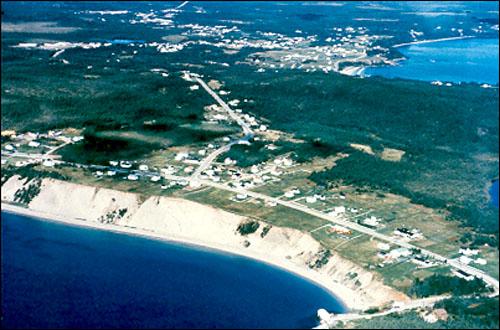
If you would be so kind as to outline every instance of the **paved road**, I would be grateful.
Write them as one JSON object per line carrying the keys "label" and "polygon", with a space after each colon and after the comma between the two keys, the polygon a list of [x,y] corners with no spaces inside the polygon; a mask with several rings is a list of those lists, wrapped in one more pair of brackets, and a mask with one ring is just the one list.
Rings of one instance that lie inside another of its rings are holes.
{"label": "paved road", "polygon": [[473,38],[476,36],[459,36],[457,37],[452,37],[436,39],[429,40],[425,40],[410,42],[393,45],[392,47],[395,48],[411,45],[422,44],[439,42],[444,41],[458,40],[461,39]]}
{"label": "paved road", "polygon": [[[371,236],[383,241],[402,247],[409,249],[415,249],[419,250],[421,254],[431,257],[436,260],[448,264],[452,267],[473,275],[483,280],[494,289],[493,295],[497,295],[499,291],[499,281],[480,270],[471,266],[460,263],[456,260],[447,258],[433,252],[411,244],[400,239],[382,234],[374,230],[347,220],[329,215],[317,210],[312,209],[304,205],[291,201],[286,201],[260,193],[255,192],[241,188],[235,188],[208,180],[198,180],[199,183],[220,189],[237,193],[245,194],[249,196],[269,202],[274,202],[280,205],[300,211],[348,228]],[[190,178],[171,176],[171,179],[176,180],[182,179],[187,180]]]}
{"label": "paved road", "polygon": [[355,313],[337,314],[333,316],[330,323],[334,323],[340,321],[349,321],[363,319],[369,319],[390,314],[407,310],[432,306],[436,303],[442,300],[447,299],[451,297],[451,295],[441,295],[437,296],[419,299],[413,300],[407,303],[396,306],[382,312],[375,313],[371,314],[361,314]]}
{"label": "paved road", "polygon": [[241,139],[235,140],[219,148],[206,157],[191,176],[191,179],[197,179],[203,171],[207,169],[216,158],[220,155],[230,150],[232,146],[242,140],[248,140],[253,137],[253,132],[249,125],[220,98],[203,80],[198,77],[193,77],[219,104],[228,114],[242,129],[245,136]]}
{"label": "paved road", "polygon": [[[292,201],[286,201],[260,193],[240,188],[229,187],[228,185],[218,183],[208,180],[182,176],[170,175],[163,175],[166,179],[175,181],[186,180],[191,182],[196,181],[200,184],[231,192],[244,194],[267,202],[271,202],[306,213],[353,230],[363,233],[395,245],[410,249],[418,249],[424,255],[430,256],[436,260],[449,264],[452,267],[473,275],[481,279],[491,286],[495,291],[488,296],[494,296],[498,295],[499,289],[499,281],[478,269],[468,265],[463,264],[453,259],[449,259],[431,251],[415,246],[398,238],[391,237],[377,232],[371,229],[350,221],[337,217],[332,216]],[[129,171],[121,169],[114,169],[122,173],[126,173],[131,172],[147,176],[160,175],[160,173],[149,171],[139,171],[135,170]],[[103,170],[110,167],[93,165],[80,165],[81,167],[101,169]],[[33,158],[42,156],[44,155],[31,155]],[[429,299],[421,301],[431,300]]]}
{"label": "paved road", "polygon": [[212,163],[212,162],[216,160],[218,156],[230,150],[231,146],[237,143],[237,141],[232,141],[232,142],[217,149],[206,157],[200,164],[193,174],[192,173],[191,179],[197,179],[203,171],[207,169]]}
{"label": "paved road", "polygon": [[183,3],[176,7],[176,9],[180,9],[181,8],[190,2],[188,1],[184,1]]}
{"label": "paved road", "polygon": [[69,141],[67,142],[66,142],[56,147],[51,149],[50,151],[45,154],[48,155],[49,155],[62,148],[69,144],[72,144],[73,142],[74,141]]}
{"label": "paved road", "polygon": [[[223,190],[244,194],[268,202],[274,202],[277,204],[303,212],[342,226],[371,236],[383,241],[409,249],[418,249],[421,254],[431,257],[438,261],[445,263],[456,269],[460,270],[473,275],[483,280],[494,289],[492,296],[498,295],[499,290],[499,281],[480,270],[471,266],[461,263],[455,259],[449,259],[431,251],[415,246],[398,238],[393,237],[382,234],[374,230],[347,220],[329,215],[317,210],[312,209],[304,205],[291,201],[286,201],[260,193],[240,188],[229,187],[228,185],[218,183],[208,180],[202,180],[197,177],[190,177],[167,175],[166,179],[179,181],[180,180],[195,181],[202,184]],[[231,148],[227,145],[211,154],[205,161],[209,165],[219,154],[223,152],[223,148]],[[21,153],[14,153],[8,155],[23,156],[27,158],[38,158],[40,161],[45,155],[33,155]],[[131,172],[148,176],[161,175],[160,173],[149,171],[141,171],[133,170]],[[100,169],[105,170],[107,166],[73,164],[82,167]],[[122,173],[127,173],[127,170],[115,169]],[[233,144],[238,141],[232,141]]]}
{"label": "paved road", "polygon": [[239,126],[241,126],[245,135],[253,135],[253,132],[249,125],[235,112],[207,85],[203,80],[198,77],[194,77],[195,80],[214,98],[219,104],[229,115],[233,120],[237,122]]}
{"label": "paved road", "polygon": [[[455,260],[449,259],[431,251],[415,246],[398,238],[393,237],[382,234],[374,230],[350,221],[337,217],[332,216],[292,201],[285,201],[266,195],[241,188],[235,188],[208,180],[202,180],[198,178],[200,173],[205,169],[221,154],[226,151],[240,140],[236,140],[218,149],[205,158],[202,163],[191,177],[169,175],[163,176],[167,179],[174,180],[186,180],[192,182],[197,182],[209,186],[236,193],[240,193],[269,202],[274,202],[277,204],[303,212],[342,226],[371,236],[383,241],[402,247],[409,249],[418,249],[421,254],[431,257],[435,260],[449,264],[453,268],[460,270],[473,275],[481,279],[495,290],[490,296],[498,295],[499,289],[499,281],[480,270],[468,265],[463,264]],[[249,126],[207,85],[200,78],[195,77],[196,81],[217,101],[242,128],[245,135],[241,140],[247,140],[253,136],[253,132]],[[161,174],[149,171],[140,171],[134,170],[133,172],[149,176]],[[96,168],[97,166],[90,166]]]}

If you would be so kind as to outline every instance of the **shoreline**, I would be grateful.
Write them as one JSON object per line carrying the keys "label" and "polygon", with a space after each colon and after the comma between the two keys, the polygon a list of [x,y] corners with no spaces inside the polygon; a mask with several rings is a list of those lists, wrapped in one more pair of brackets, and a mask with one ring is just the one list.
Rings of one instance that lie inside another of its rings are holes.
{"label": "shoreline", "polygon": [[475,36],[459,36],[455,37],[449,37],[445,38],[433,39],[417,41],[410,42],[393,45],[392,48],[396,48],[414,45],[432,43],[447,41],[459,40],[466,39],[475,38]]}
{"label": "shoreline", "polygon": [[350,290],[337,283],[330,279],[330,283],[327,282],[327,277],[321,274],[303,267],[299,267],[253,251],[248,251],[238,248],[221,244],[217,244],[202,242],[184,237],[180,237],[128,226],[105,224],[90,221],[82,219],[69,219],[64,216],[35,210],[2,202],[1,207],[2,212],[34,218],[43,221],[55,222],[67,225],[107,231],[132,236],[138,236],[147,239],[159,240],[168,243],[206,250],[210,252],[220,253],[247,258],[290,273],[303,279],[328,292],[344,309],[342,313],[348,313],[360,306],[355,306],[356,301],[350,295]]}

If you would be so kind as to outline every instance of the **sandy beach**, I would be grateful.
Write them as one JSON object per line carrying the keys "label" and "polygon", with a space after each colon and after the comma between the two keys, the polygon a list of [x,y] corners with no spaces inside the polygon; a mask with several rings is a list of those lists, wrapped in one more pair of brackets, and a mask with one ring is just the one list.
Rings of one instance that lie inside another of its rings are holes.
{"label": "sandy beach", "polygon": [[[141,202],[135,194],[79,185],[51,179],[44,179],[40,194],[31,201],[28,208],[12,205],[12,193],[25,183],[17,178],[11,178],[2,188],[2,211],[73,225],[156,239],[195,246],[254,259],[296,274],[320,286],[342,301],[345,307],[350,310],[362,310],[397,300],[407,301],[408,297],[386,286],[371,273],[334,253],[327,263],[319,269],[312,269],[307,265],[316,258],[321,248],[320,244],[307,234],[291,228],[272,227],[263,239],[260,234],[262,224],[257,232],[244,236],[237,233],[236,227],[247,218],[205,205],[177,198],[161,197],[153,196]],[[126,209],[126,215],[110,224],[98,222],[98,218],[118,209]],[[356,285],[346,274],[357,272]]]}

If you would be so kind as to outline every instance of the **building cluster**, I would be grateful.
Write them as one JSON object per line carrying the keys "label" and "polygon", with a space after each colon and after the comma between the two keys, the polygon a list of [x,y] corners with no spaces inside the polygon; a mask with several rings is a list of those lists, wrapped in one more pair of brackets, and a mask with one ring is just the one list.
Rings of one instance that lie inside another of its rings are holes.
{"label": "building cluster", "polygon": [[460,263],[468,265],[472,263],[474,263],[480,265],[485,265],[488,263],[487,262],[484,258],[480,258],[479,255],[480,251],[476,249],[464,248],[460,248],[459,250],[460,256],[457,258]]}
{"label": "building cluster", "polygon": [[[327,38],[319,44],[316,36],[298,37],[288,37],[277,34],[270,34],[276,39],[271,41],[274,47],[259,47],[266,51],[250,54],[244,63],[258,66],[260,72],[270,69],[286,68],[303,70],[307,72],[322,71],[326,73],[333,71],[348,74],[361,73],[364,67],[373,65],[382,64],[394,65],[394,62],[388,59],[389,50],[376,44],[378,40],[389,38],[389,36],[366,34],[366,28],[361,27],[357,28],[348,27],[344,28],[334,28],[335,35]],[[287,44],[282,46],[278,41],[286,39]],[[348,64],[351,69],[346,71],[342,66]]]}
{"label": "building cluster", "polygon": [[414,240],[423,239],[423,235],[420,230],[416,229],[417,228],[409,229],[405,227],[399,227],[401,228],[397,228],[393,231],[394,235],[398,236],[406,240]]}
{"label": "building cluster", "polygon": [[70,135],[66,134],[61,130],[50,130],[46,133],[33,132],[29,132],[17,134],[14,130],[5,130],[1,132],[2,139],[8,139],[2,146],[2,155],[7,157],[2,157],[1,164],[7,164],[8,159],[12,159],[12,164],[17,167],[22,167],[31,164],[36,164],[41,163],[43,166],[50,167],[63,162],[55,159],[57,155],[49,155],[54,151],[61,147],[62,145],[77,142],[83,139],[83,136],[77,135]]}
{"label": "building cluster", "polygon": [[391,249],[390,245],[385,243],[379,243],[377,247],[378,247],[379,251],[377,254],[378,259],[379,258],[383,260],[379,265],[379,267],[383,267],[387,264],[408,260],[410,256],[414,253],[409,249],[401,247],[397,248]]}

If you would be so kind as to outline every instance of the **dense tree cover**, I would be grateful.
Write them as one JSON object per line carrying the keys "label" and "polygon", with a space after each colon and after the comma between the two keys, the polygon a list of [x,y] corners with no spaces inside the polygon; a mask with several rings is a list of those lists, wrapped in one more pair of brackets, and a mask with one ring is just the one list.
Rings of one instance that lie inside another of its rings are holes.
{"label": "dense tree cover", "polygon": [[261,163],[269,160],[276,156],[289,153],[292,159],[300,163],[309,161],[314,157],[326,157],[335,154],[343,149],[340,147],[325,143],[319,139],[306,139],[305,142],[301,142],[297,143],[288,141],[277,141],[273,143],[277,149],[271,150],[265,147],[269,144],[269,142],[259,141],[252,141],[250,145],[235,145],[227,152],[219,156],[218,160],[221,161],[228,157],[237,161],[238,166],[246,167]]}
{"label": "dense tree cover", "polygon": [[255,221],[247,221],[238,225],[237,230],[241,235],[247,235],[255,232],[259,227],[259,222]]}
{"label": "dense tree cover", "polygon": [[418,297],[425,297],[447,293],[451,293],[456,296],[474,294],[488,291],[481,279],[475,278],[470,281],[457,277],[452,277],[439,274],[434,274],[422,280],[418,278],[415,279],[413,284],[409,289],[407,294]]}
{"label": "dense tree cover", "polygon": [[[483,242],[486,237],[491,237],[485,241],[492,245],[496,245],[498,234],[498,209],[473,203],[480,203],[482,195],[481,182],[478,183],[474,190],[480,196],[470,196],[467,187],[467,175],[475,175],[474,173],[466,172],[466,168],[475,166],[472,161],[463,168],[454,167],[444,168],[437,163],[433,169],[440,172],[429,173],[428,163],[422,160],[422,156],[407,155],[399,162],[390,162],[359,151],[352,151],[349,157],[337,161],[337,166],[329,170],[314,173],[309,177],[318,184],[325,184],[325,182],[340,180],[348,184],[370,187],[387,191],[409,197],[413,203],[420,204],[430,207],[446,209],[451,212],[450,218],[454,219],[463,220],[465,225],[477,228],[484,232],[493,234],[493,236],[485,235],[469,235],[464,242]],[[449,195],[453,196],[458,193],[462,195],[453,200],[449,201]],[[445,159],[443,165],[447,164]],[[466,199],[468,196],[471,200]]]}
{"label": "dense tree cover", "polygon": [[[488,205],[485,185],[498,175],[498,90],[481,88],[473,83],[450,87],[432,85],[425,82],[372,78],[362,79],[318,72],[310,73],[291,70],[256,72],[254,66],[236,65],[229,68],[204,65],[190,70],[204,74],[205,79],[216,79],[224,82],[224,89],[231,91],[230,98],[252,100],[242,105],[244,111],[268,119],[272,128],[284,130],[311,141],[317,139],[334,148],[326,154],[346,149],[351,142],[369,145],[378,154],[373,156],[355,153],[339,162],[335,168],[312,178],[323,185],[332,180],[345,179],[348,183],[397,192],[427,206],[445,208],[451,212],[451,217],[486,233],[498,236],[498,210]],[[153,49],[144,49],[139,57],[103,64],[109,56],[109,49],[97,49],[90,52],[75,49],[64,52],[73,60],[67,66],[51,58],[49,52],[34,50],[28,59],[24,50],[7,47],[2,50],[2,127],[20,130],[44,130],[53,128],[113,125],[145,133],[157,133],[181,143],[188,134],[178,134],[177,128],[198,123],[203,117],[203,106],[214,102],[203,90],[192,91],[188,88],[191,83],[179,78],[179,71],[186,69],[185,59],[189,57],[190,63],[205,63],[204,52],[223,57],[222,51],[202,47],[169,55],[169,64]],[[382,161],[378,156],[385,147],[406,151],[401,163]],[[294,146],[297,159],[307,159],[311,149]],[[166,78],[149,71],[154,67],[167,68],[171,76]],[[258,156],[254,159],[245,153],[249,165],[266,157]],[[200,132],[196,140],[202,141],[211,139]],[[246,50],[234,56],[243,58]],[[91,71],[86,70],[88,65],[95,66]],[[144,124],[157,119],[157,124]],[[115,51],[127,51],[127,46]],[[486,238],[480,235],[471,240]]]}
{"label": "dense tree cover", "polygon": [[237,161],[237,165],[242,167],[246,167],[261,163],[266,161],[274,154],[279,154],[279,150],[280,151],[284,152],[283,147],[273,152],[265,148],[266,143],[259,141],[255,141],[248,145],[239,144],[233,145],[229,151],[223,154],[218,157],[218,161],[223,161],[227,157]]}
{"label": "dense tree cover", "polygon": [[118,138],[101,137],[94,132],[85,132],[85,139],[79,143],[70,145],[60,149],[59,153],[64,161],[85,164],[92,164],[109,165],[109,160],[134,160],[161,147],[160,143],[154,143],[126,138]]}
{"label": "dense tree cover", "polygon": [[445,308],[451,316],[450,322],[457,324],[464,324],[459,328],[482,328],[499,329],[499,302],[498,297],[492,298],[462,299],[464,298],[455,297],[437,303],[434,308]]}
{"label": "dense tree cover", "polygon": [[[448,319],[445,321],[441,320],[434,323],[429,323],[424,320],[415,311],[411,311],[403,313],[396,313],[385,316],[355,321],[354,328],[365,329],[465,329],[498,329],[499,323],[499,305],[498,297],[494,298],[474,298],[470,299],[456,298],[449,299],[436,303],[435,308],[445,308],[448,314]],[[344,324],[340,324],[335,328],[343,328]]]}
{"label": "dense tree cover", "polygon": [[1,184],[2,186],[10,177],[14,175],[18,175],[22,178],[32,179],[35,178],[52,178],[62,180],[67,180],[67,177],[57,172],[47,171],[38,170],[34,168],[35,164],[30,164],[22,167],[2,166],[2,170],[1,177],[2,175]]}
{"label": "dense tree cover", "polygon": [[[366,144],[374,150],[375,156],[351,150],[349,158],[341,159],[335,167],[322,173],[314,173],[311,178],[322,185],[337,180],[343,180],[350,184],[391,191],[409,197],[415,202],[431,207],[444,208],[451,212],[450,219],[456,219],[485,233],[498,236],[498,210],[489,204],[485,187],[490,180],[498,176],[498,90],[481,88],[475,84],[465,84],[448,87],[435,86],[425,82],[383,79],[375,77],[363,79],[331,74],[283,71],[278,74],[272,72],[255,73],[242,67],[240,74],[225,72],[224,77],[227,88],[233,91],[232,97],[252,99],[246,110],[269,119],[273,127],[313,139],[320,138],[323,142],[342,148],[348,148],[351,143]],[[384,148],[393,148],[406,152],[400,162],[381,160],[380,155]]]}
{"label": "dense tree cover", "polygon": [[41,184],[41,180],[38,178],[29,182],[28,187],[23,187],[16,191],[14,195],[14,201],[23,204],[28,205],[34,197],[35,197],[40,193],[41,189],[40,190]]}

